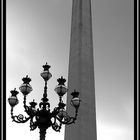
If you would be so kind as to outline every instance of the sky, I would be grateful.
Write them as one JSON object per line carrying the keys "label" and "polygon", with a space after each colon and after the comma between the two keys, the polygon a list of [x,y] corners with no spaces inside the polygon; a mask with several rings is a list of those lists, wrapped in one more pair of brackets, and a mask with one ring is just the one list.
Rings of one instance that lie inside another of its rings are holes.
{"label": "sky", "polygon": [[[7,68],[6,73],[7,89],[7,100],[10,95],[10,90],[16,88],[19,92],[19,87],[22,83],[22,78],[27,75],[32,79],[31,84],[33,91],[27,96],[27,102],[31,102],[34,98],[36,102],[40,102],[43,94],[44,82],[40,75],[43,70],[42,66],[47,62],[51,65],[50,71],[53,75],[48,84],[48,97],[51,104],[51,110],[55,107],[59,101],[54,89],[57,84],[56,79],[63,75],[67,80],[68,74],[69,51],[70,45],[71,15],[72,9],[72,0],[7,0],[6,5],[6,64]],[[133,27],[133,0],[92,0],[92,20],[94,56],[95,80],[96,107],[97,127],[97,140],[133,140],[134,118],[133,110],[134,104],[133,65],[134,50]],[[21,140],[30,139],[39,140],[39,130],[37,129],[31,132],[29,126],[29,122],[25,124],[18,124],[11,121],[10,114],[10,107],[7,101],[6,115],[7,125],[6,136],[8,140]],[[54,131],[50,128],[47,130],[46,139],[49,140],[55,139],[60,140],[64,140],[64,126],[60,133]],[[14,115],[23,114],[26,116],[23,106],[23,97],[21,93],[18,94],[19,104],[14,109]],[[65,94],[64,101],[67,99]]]}

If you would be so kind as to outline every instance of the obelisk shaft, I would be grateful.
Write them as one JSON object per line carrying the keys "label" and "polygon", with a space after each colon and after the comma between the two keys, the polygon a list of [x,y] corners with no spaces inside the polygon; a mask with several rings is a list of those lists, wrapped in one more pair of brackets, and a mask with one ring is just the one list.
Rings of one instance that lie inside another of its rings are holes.
{"label": "obelisk shaft", "polygon": [[69,92],[67,96],[67,112],[70,112],[70,115],[74,114],[73,109],[69,103],[70,103],[71,97],[70,93],[75,89],[80,92],[81,103],[80,106],[78,116],[76,123],[65,127],[65,140],[97,140],[96,127],[96,119],[95,98],[95,88],[94,75],[93,54],[93,50],[92,31],[92,27],[91,6],[91,0],[73,0],[72,11],[71,33],[70,45],[69,66],[68,84]]}

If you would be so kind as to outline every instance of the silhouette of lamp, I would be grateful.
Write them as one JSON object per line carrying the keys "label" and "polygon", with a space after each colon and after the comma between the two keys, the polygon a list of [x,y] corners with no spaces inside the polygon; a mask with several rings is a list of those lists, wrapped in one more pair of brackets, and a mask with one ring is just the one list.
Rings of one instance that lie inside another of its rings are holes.
{"label": "silhouette of lamp", "polygon": [[71,105],[75,108],[75,113],[74,117],[69,116],[65,109],[66,105],[67,104],[63,103],[62,97],[66,94],[68,90],[66,86],[65,85],[66,79],[64,79],[61,75],[61,77],[57,79],[58,84],[55,89],[54,89],[57,94],[59,98],[59,101],[58,106],[53,109],[53,111],[50,111],[50,105],[49,100],[47,97],[47,84],[48,80],[52,77],[52,75],[49,71],[50,66],[47,63],[41,67],[43,67],[43,72],[41,72],[40,76],[44,79],[45,83],[43,97],[41,100],[42,100],[39,104],[39,108],[35,109],[37,104],[34,99],[33,101],[28,104],[30,104],[29,107],[26,103],[26,98],[29,93],[33,90],[30,84],[31,80],[28,76],[28,74],[26,77],[22,78],[23,83],[19,88],[20,91],[23,95],[23,104],[25,111],[28,116],[27,117],[22,115],[22,114],[17,115],[13,115],[13,110],[14,108],[18,103],[19,102],[17,96],[19,93],[16,89],[9,91],[11,92],[11,96],[8,99],[8,101],[11,107],[11,115],[12,121],[16,122],[17,123],[24,123],[30,120],[30,130],[32,131],[36,129],[38,127],[40,131],[40,140],[45,140],[45,138],[46,130],[50,127],[57,132],[60,132],[62,124],[67,125],[74,123],[77,118],[79,106],[80,106],[79,92],[75,91],[71,93],[72,97],[71,101]]}

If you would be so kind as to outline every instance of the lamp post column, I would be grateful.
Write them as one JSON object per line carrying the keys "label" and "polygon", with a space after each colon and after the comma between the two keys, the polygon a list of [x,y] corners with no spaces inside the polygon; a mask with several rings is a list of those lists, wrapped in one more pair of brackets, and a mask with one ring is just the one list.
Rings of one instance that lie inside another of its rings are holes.
{"label": "lamp post column", "polygon": [[40,128],[40,133],[39,131],[40,135],[40,140],[45,140],[46,130],[46,128]]}

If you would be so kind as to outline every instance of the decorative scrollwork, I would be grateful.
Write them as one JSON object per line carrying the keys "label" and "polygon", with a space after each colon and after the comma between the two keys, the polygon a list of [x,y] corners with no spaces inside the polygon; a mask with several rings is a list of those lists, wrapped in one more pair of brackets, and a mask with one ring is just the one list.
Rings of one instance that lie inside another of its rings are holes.
{"label": "decorative scrollwork", "polygon": [[28,106],[24,106],[25,110],[26,113],[32,118],[35,116],[36,112],[36,110],[32,110],[34,109]]}
{"label": "decorative scrollwork", "polygon": [[13,121],[19,123],[23,123],[27,122],[30,118],[30,117],[27,118],[25,117],[21,114],[17,115],[19,116],[12,116]]}
{"label": "decorative scrollwork", "polygon": [[59,117],[56,117],[57,120],[63,124],[67,124],[68,125],[74,123],[75,123],[76,118],[75,117],[71,117],[68,115],[67,115],[62,118],[64,119],[60,119]]}
{"label": "decorative scrollwork", "polygon": [[32,122],[34,121],[30,120],[30,131],[32,131],[36,129],[37,127],[37,122]]}
{"label": "decorative scrollwork", "polygon": [[17,118],[19,121],[23,121],[24,117],[22,114],[19,114],[17,117]]}
{"label": "decorative scrollwork", "polygon": [[61,132],[60,131],[61,128],[62,124],[61,122],[58,126],[58,122],[57,124],[56,122],[52,124],[52,128],[57,132]]}
{"label": "decorative scrollwork", "polygon": [[62,124],[70,124],[75,123],[75,121],[77,117],[78,112],[78,108],[80,104],[80,99],[78,98],[79,92],[74,91],[71,95],[73,96],[72,99],[72,104],[75,108],[76,109],[74,117],[69,116],[65,109],[66,104],[64,102],[63,104],[62,96],[66,93],[68,89],[66,88],[64,83],[67,81],[62,77],[58,79],[57,78],[58,84],[58,85],[55,89],[55,90],[59,96],[59,102],[57,108],[56,106],[52,112],[50,110],[50,105],[49,100],[47,97],[47,82],[52,75],[51,74],[49,71],[50,66],[46,64],[47,65],[43,65],[44,70],[41,74],[42,78],[45,80],[45,84],[43,98],[40,100],[42,100],[39,104],[39,108],[36,108],[37,103],[33,101],[29,103],[30,105],[31,106],[27,106],[26,103],[26,95],[30,93],[32,89],[29,83],[32,80],[27,76],[22,79],[23,83],[20,87],[20,91],[22,92],[24,96],[23,103],[24,110],[28,116],[29,117],[25,117],[25,116],[21,114],[17,115],[13,115],[13,110],[14,106],[18,103],[18,100],[16,96],[18,92],[19,91],[14,90],[10,93],[12,94],[11,97],[8,98],[9,103],[11,107],[11,115],[12,121],[16,122],[17,123],[24,123],[30,120],[30,130],[32,131],[36,129],[38,127],[40,130],[40,139],[45,139],[45,135],[46,131],[49,127],[52,127],[56,132],[60,132],[60,130],[62,126]]}
{"label": "decorative scrollwork", "polygon": [[[52,123],[52,127],[56,132],[60,132],[60,131],[62,124],[60,121],[57,123],[56,121],[57,121],[56,117],[54,117],[54,122]],[[58,124],[58,123],[60,123]]]}
{"label": "decorative scrollwork", "polygon": [[71,117],[67,115],[65,116],[64,117],[64,122],[69,122],[71,119]]}

